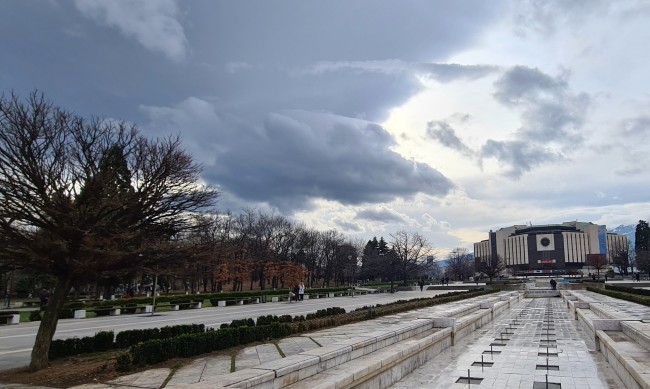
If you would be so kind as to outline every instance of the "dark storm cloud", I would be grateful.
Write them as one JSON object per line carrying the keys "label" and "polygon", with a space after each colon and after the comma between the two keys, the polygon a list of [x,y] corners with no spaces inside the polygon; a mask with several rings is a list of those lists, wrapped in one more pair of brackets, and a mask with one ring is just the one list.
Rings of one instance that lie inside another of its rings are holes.
{"label": "dark storm cloud", "polygon": [[244,1],[231,2],[187,2],[189,15],[195,25],[185,31],[194,48],[210,48],[211,53],[228,61],[240,61],[252,64],[285,64],[291,67],[308,65],[322,61],[360,61],[396,58],[409,62],[429,61],[433,58],[445,58],[459,47],[472,41],[503,9],[503,2],[496,1],[488,3],[478,0],[463,0],[442,3],[425,0],[414,0],[407,3],[385,0],[362,0],[351,2],[335,2],[327,0],[306,1],[298,0],[274,2]]}
{"label": "dark storm cloud", "polygon": [[368,209],[358,212],[356,215],[357,218],[373,221],[385,222],[386,223],[396,222],[400,223],[405,221],[405,218],[401,215],[391,210],[382,207],[377,209]]}
{"label": "dark storm cloud", "polygon": [[[487,70],[480,67],[428,63],[443,60],[465,48],[500,15],[503,3],[466,0],[442,3],[418,0],[407,3],[363,0],[352,2],[311,1],[253,2],[166,1],[152,2],[78,0],[71,2],[15,2],[0,13],[0,38],[3,44],[3,59],[0,63],[0,88],[25,95],[37,87],[57,104],[84,116],[95,115],[137,122],[149,137],[181,132],[184,145],[206,166],[205,178],[237,198],[253,202],[265,202],[290,211],[306,207],[314,199],[325,199],[347,204],[371,203],[412,196],[416,193],[445,194],[453,184],[431,166],[407,160],[391,150],[394,140],[380,127],[371,123],[385,119],[390,109],[400,105],[423,88],[415,73],[446,81],[476,77]],[[357,63],[385,65],[386,59],[397,58],[398,63],[409,64],[407,72],[365,71],[303,72],[319,64]],[[364,118],[358,122],[344,117]]]}
{"label": "dark storm cloud", "polygon": [[454,150],[458,151],[464,155],[469,156],[473,155],[475,153],[459,139],[455,131],[446,121],[432,121],[427,124],[427,128],[426,132],[427,136],[435,140],[441,144]]}
{"label": "dark storm cloud", "polygon": [[346,204],[387,201],[399,196],[409,196],[422,192],[439,195],[445,194],[453,185],[437,171],[426,165],[409,161],[390,150],[393,140],[385,130],[371,123],[356,122],[327,115],[316,115],[304,113],[288,113],[287,115],[271,114],[266,121],[262,134],[247,134],[254,139],[218,154],[216,162],[217,169],[213,174],[207,171],[207,176],[242,198],[254,201],[267,201],[283,209],[291,208],[305,203],[312,199],[322,198]]}
{"label": "dark storm cloud", "polygon": [[433,195],[444,195],[453,187],[452,183],[439,172],[427,165],[407,160],[390,150],[395,141],[383,128],[370,122],[327,114],[320,114],[303,111],[289,111],[271,114],[259,125],[218,114],[210,104],[200,99],[191,98],[174,107],[143,107],[152,119],[148,127],[159,128],[167,126],[201,129],[204,136],[200,142],[187,142],[194,154],[204,156],[206,162],[205,177],[211,182],[216,182],[225,190],[242,199],[253,202],[266,202],[285,211],[308,207],[312,199],[324,199],[350,204],[387,201],[400,197],[409,197],[421,192]]}

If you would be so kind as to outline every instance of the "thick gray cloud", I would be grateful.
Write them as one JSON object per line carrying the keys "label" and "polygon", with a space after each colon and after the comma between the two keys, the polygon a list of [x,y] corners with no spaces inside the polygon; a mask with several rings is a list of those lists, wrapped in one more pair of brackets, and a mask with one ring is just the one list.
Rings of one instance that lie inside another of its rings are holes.
{"label": "thick gray cloud", "polygon": [[516,66],[506,71],[495,83],[495,99],[503,104],[520,111],[523,126],[518,131],[518,137],[524,140],[541,143],[554,142],[560,145],[570,145],[574,147],[581,142],[583,137],[581,131],[585,116],[590,103],[590,97],[584,93],[578,94],[571,93],[565,79],[561,76],[553,78],[537,69],[521,66]]}
{"label": "thick gray cloud", "polygon": [[495,82],[496,91],[494,95],[497,101],[510,106],[516,106],[541,99],[546,96],[551,97],[556,96],[564,91],[567,86],[566,81],[561,78],[554,78],[542,72],[538,69],[524,66],[515,66],[504,72],[500,79]]}
{"label": "thick gray cloud", "polygon": [[455,131],[450,124],[444,121],[432,121],[427,124],[426,135],[435,140],[441,144],[454,150],[459,151],[462,155],[471,156],[475,153],[458,138]]}
{"label": "thick gray cloud", "polygon": [[246,201],[266,202],[287,212],[308,207],[312,199],[327,199],[346,204],[357,204],[387,201],[400,197],[409,197],[421,192],[433,195],[444,195],[454,186],[449,180],[430,166],[405,159],[389,149],[395,144],[393,138],[380,126],[367,121],[305,111],[287,111],[268,115],[263,123],[251,123],[232,116],[218,114],[211,104],[198,98],[191,98],[173,107],[142,107],[151,118],[147,128],[191,128],[203,135],[199,142],[187,142],[194,154],[203,157],[206,164],[205,177],[211,182],[216,182],[225,190]]}
{"label": "thick gray cloud", "polygon": [[113,0],[109,1],[95,0],[75,0],[75,6],[84,15],[102,25],[118,29],[127,38],[134,38],[147,49],[160,52],[174,61],[184,60],[187,54],[187,41],[184,34],[184,30],[177,18],[181,15],[174,0],[139,1],[135,0]]}
{"label": "thick gray cloud", "polygon": [[518,141],[501,141],[489,140],[481,147],[481,156],[484,158],[495,158],[505,165],[507,168],[506,174],[514,178],[518,178],[525,172],[529,171],[535,167],[547,162],[561,160],[562,156],[542,146],[528,142]]}
{"label": "thick gray cloud", "polygon": [[516,66],[505,71],[501,77],[494,83],[495,91],[494,96],[497,101],[519,112],[522,125],[515,133],[515,139],[507,141],[490,140],[481,148],[481,158],[496,158],[508,167],[507,175],[516,177],[545,162],[563,159],[566,151],[579,146],[585,140],[582,133],[585,117],[591,101],[590,97],[585,93],[577,94],[571,93],[567,82],[563,76],[552,77],[535,68]]}

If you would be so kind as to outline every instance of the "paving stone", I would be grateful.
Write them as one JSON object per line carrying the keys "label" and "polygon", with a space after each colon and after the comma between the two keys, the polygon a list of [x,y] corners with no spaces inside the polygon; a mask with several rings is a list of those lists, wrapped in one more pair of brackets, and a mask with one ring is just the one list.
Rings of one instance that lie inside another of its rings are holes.
{"label": "paving stone", "polygon": [[202,358],[195,360],[191,363],[180,368],[174,372],[174,374],[166,386],[171,386],[180,384],[199,383],[207,362],[208,358]]}
{"label": "paving stone", "polygon": [[120,377],[106,383],[113,387],[121,385],[142,388],[159,389],[171,373],[171,369],[162,368],[164,369],[151,369],[142,372]]}
{"label": "paving stone", "polygon": [[[557,298],[539,298],[522,300],[494,322],[462,339],[453,347],[448,349],[391,387],[398,389],[407,389],[427,387],[443,388],[464,387],[455,383],[460,377],[467,377],[469,368],[471,377],[482,378],[479,388],[533,388],[534,382],[545,382],[548,374],[549,382],[561,383],[562,389],[593,388],[625,389],[624,385],[600,353],[596,352],[592,340],[576,326],[576,321],[571,318],[564,302]],[[541,330],[543,324],[550,320],[554,324],[557,356],[548,358],[548,365],[559,365],[559,370],[537,370],[537,364],[547,364],[546,357],[538,355],[542,341],[547,339],[547,333]],[[474,362],[481,361],[481,355],[507,325],[513,322],[516,317],[523,324],[512,330],[509,340],[504,347],[493,348],[503,351],[499,354],[483,355],[483,360],[494,363],[492,367],[471,366]]]}
{"label": "paving stone", "polygon": [[297,354],[304,351],[310,350],[321,346],[314,342],[311,338],[302,336],[288,338],[278,340],[278,345],[282,351],[286,356]]}
{"label": "paving stone", "polygon": [[230,373],[232,360],[231,356],[227,355],[218,355],[220,356],[211,357],[207,359],[204,371],[203,370],[202,381],[207,377],[226,374]]}
{"label": "paving stone", "polygon": [[276,345],[271,343],[272,344],[264,344],[256,346],[256,349],[260,363],[263,363],[281,359],[282,357],[277,348]]}

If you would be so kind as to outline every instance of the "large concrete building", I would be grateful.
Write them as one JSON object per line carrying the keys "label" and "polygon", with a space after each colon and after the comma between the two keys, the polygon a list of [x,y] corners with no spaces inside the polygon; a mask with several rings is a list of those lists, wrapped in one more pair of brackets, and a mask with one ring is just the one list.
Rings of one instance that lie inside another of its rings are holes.
{"label": "large concrete building", "polygon": [[474,254],[477,261],[498,257],[504,260],[506,267],[518,275],[523,275],[545,273],[586,273],[591,271],[588,264],[592,261],[611,263],[612,254],[622,249],[627,249],[627,236],[608,233],[605,226],[575,221],[549,225],[516,225],[489,232],[488,239],[474,244]]}

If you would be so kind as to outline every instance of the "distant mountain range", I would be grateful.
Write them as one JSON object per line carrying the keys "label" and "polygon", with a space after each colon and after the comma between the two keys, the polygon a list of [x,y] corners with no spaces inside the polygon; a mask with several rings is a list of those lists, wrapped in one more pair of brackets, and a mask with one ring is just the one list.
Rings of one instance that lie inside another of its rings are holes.
{"label": "distant mountain range", "polygon": [[630,247],[634,248],[635,244],[635,238],[636,224],[633,224],[629,225],[619,225],[619,226],[612,229],[608,229],[608,232],[614,233],[627,236],[628,240],[629,243],[630,241]]}

